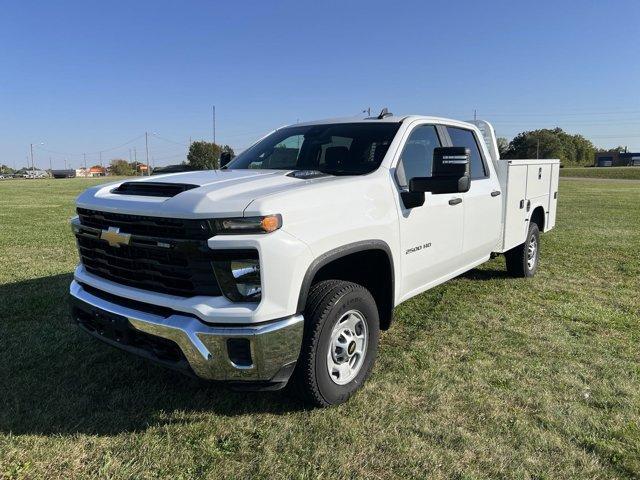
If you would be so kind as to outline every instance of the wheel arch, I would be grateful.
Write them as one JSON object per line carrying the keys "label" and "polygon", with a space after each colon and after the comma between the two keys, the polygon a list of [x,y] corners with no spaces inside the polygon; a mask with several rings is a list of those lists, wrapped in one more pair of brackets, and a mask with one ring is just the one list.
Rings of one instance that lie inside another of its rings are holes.
{"label": "wheel arch", "polygon": [[546,216],[545,211],[542,205],[537,205],[532,211],[530,218],[530,223],[534,223],[537,224],[540,232],[544,232],[545,225],[546,221]]}
{"label": "wheel arch", "polygon": [[[301,314],[304,310],[311,286],[317,281],[328,279],[335,279],[351,281],[362,285],[369,290],[375,300],[379,315],[380,327],[384,331],[391,325],[395,296],[394,265],[391,250],[387,243],[381,240],[366,240],[345,245],[328,251],[316,258],[308,268],[305,274],[299,294],[297,306],[297,312]],[[377,275],[371,275],[374,271]]]}

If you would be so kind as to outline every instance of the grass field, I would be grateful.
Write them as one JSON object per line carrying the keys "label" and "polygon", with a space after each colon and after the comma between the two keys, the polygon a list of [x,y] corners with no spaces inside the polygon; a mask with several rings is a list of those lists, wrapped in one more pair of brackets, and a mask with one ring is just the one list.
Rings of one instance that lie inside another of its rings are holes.
{"label": "grass field", "polygon": [[0,478],[332,478],[512,478],[535,479],[577,478],[604,479],[640,477],[640,207],[640,182],[561,181],[557,229],[543,237],[539,274],[531,281],[506,277],[502,257],[399,306],[392,330],[382,335],[378,361],[368,385],[347,404],[326,410],[306,410],[302,405],[277,393],[261,394],[234,393],[154,366],[95,341],[69,324],[65,297],[77,255],[67,222],[73,213],[73,198],[94,180],[10,181],[0,183]]}
{"label": "grass field", "polygon": [[566,177],[594,178],[617,179],[621,179],[640,180],[640,167],[573,167],[569,168],[564,168],[560,169],[560,177]]}

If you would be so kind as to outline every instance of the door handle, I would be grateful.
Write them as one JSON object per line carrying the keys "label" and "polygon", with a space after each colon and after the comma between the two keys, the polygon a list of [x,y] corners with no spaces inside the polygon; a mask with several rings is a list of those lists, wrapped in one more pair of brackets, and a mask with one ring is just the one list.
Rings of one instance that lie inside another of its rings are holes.
{"label": "door handle", "polygon": [[458,198],[460,197],[451,199],[448,201],[449,205],[456,205],[461,203],[462,202],[462,198]]}
{"label": "door handle", "polygon": [[502,193],[499,191],[492,191],[491,194],[492,197],[495,197],[500,195]]}

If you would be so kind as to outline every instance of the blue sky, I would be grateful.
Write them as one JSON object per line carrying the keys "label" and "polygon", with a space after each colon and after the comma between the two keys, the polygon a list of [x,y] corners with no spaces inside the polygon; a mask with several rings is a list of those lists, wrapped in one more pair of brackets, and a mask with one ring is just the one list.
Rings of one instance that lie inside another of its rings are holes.
{"label": "blue sky", "polygon": [[479,117],[494,121],[499,135],[509,137],[525,129],[560,126],[571,132],[582,133],[600,146],[626,145],[640,151],[640,1],[397,1],[267,2],[157,1],[2,2],[0,25],[0,164],[25,166],[30,143],[45,143],[35,147],[36,164],[47,168],[50,155],[54,167],[82,164],[82,152],[89,152],[87,163],[97,163],[101,150],[104,163],[115,157],[126,158],[134,147],[140,160],[145,157],[143,132],[150,131],[150,152],[157,166],[182,161],[189,139],[211,139],[211,105],[217,105],[217,140],[240,150],[268,130],[298,120],[355,115],[368,106],[376,111],[385,106],[397,114],[431,114],[466,119],[477,109]]}

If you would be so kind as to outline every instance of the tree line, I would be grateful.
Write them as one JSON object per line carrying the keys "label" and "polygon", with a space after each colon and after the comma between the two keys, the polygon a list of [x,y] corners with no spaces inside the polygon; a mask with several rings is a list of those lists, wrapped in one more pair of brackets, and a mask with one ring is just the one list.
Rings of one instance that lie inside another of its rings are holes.
{"label": "tree line", "polygon": [[[228,145],[219,145],[213,142],[199,141],[191,142],[186,160],[180,163],[191,170],[203,170],[216,169],[220,168],[220,160],[221,154],[226,152],[230,154],[231,158],[236,157],[233,149]],[[139,170],[140,162],[129,162],[123,159],[113,159],[110,163],[110,172],[112,175],[129,176],[135,175]]]}
{"label": "tree line", "polygon": [[565,132],[558,127],[553,129],[543,129],[521,132],[509,142],[506,138],[497,138],[498,147],[501,159],[558,158],[563,166],[593,166],[596,152],[617,151],[624,151],[625,147],[619,146],[613,149],[602,149],[595,147],[591,141],[578,134],[572,135]]}

